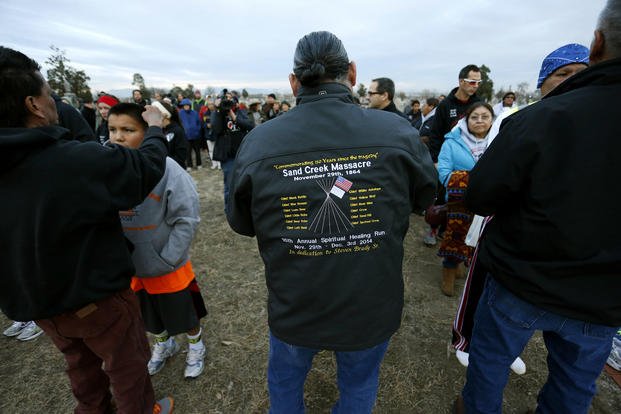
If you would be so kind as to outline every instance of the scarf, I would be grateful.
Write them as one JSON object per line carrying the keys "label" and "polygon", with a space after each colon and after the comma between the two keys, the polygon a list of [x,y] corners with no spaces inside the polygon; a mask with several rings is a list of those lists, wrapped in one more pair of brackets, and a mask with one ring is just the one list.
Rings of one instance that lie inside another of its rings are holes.
{"label": "scarf", "polygon": [[461,137],[468,147],[476,163],[487,148],[489,139],[489,132],[485,137],[481,139],[476,137],[468,130],[466,118],[462,118],[457,125],[461,132]]}

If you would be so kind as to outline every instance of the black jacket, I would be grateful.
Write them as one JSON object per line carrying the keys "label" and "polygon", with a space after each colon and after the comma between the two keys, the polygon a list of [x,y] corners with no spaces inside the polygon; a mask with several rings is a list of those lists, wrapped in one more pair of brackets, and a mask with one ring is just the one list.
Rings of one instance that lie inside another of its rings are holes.
{"label": "black jacket", "polygon": [[296,106],[286,114],[257,127],[246,136],[237,156],[231,182],[228,217],[231,226],[236,232],[250,236],[256,235],[260,252],[264,261],[268,290],[268,315],[271,332],[285,342],[306,347],[339,350],[356,350],[369,348],[386,340],[399,328],[403,301],[402,259],[404,238],[412,211],[420,211],[433,202],[437,174],[426,149],[407,120],[379,110],[365,110],[354,104],[350,89],[338,83],[328,83],[314,89],[301,89]]}
{"label": "black jacket", "polygon": [[410,122],[413,127],[420,131],[422,124],[422,114],[420,111],[415,114],[411,112],[404,114],[406,117]]}
{"label": "black jacket", "polygon": [[542,100],[508,117],[503,123],[499,134],[471,172],[466,198],[467,207],[479,215],[496,215],[487,228],[479,254],[480,260],[500,283],[519,297],[544,309],[579,320],[613,326],[621,326],[621,244],[619,217],[621,198],[618,181],[620,176],[618,159],[621,153],[618,98],[621,93],[621,58],[592,66],[564,82]]}
{"label": "black jacket", "polygon": [[184,169],[186,169],[186,163],[187,153],[189,149],[189,144],[186,138],[184,129],[176,122],[171,122],[168,126],[164,128],[164,133],[168,142],[169,150],[169,156],[173,159]]}
{"label": "black jacket", "polygon": [[481,100],[476,94],[469,97],[468,101],[461,101],[454,95],[459,88],[454,88],[445,99],[440,102],[436,110],[436,112],[429,136],[429,148],[433,161],[437,163],[440,150],[444,141],[445,134],[449,132],[465,114],[465,112],[470,105]]}
{"label": "black jacket", "polygon": [[108,125],[107,121],[102,119],[95,133],[97,142],[102,145],[106,144],[106,143],[109,139],[109,134]]}
{"label": "black jacket", "polygon": [[131,150],[115,145],[105,147],[93,142],[66,141],[69,137],[69,130],[56,126],[37,128],[0,128],[0,190],[3,200],[0,206],[0,309],[10,318],[21,321],[48,318],[83,306],[128,288],[134,269],[119,220],[119,210],[126,210],[142,202],[163,175],[165,166],[166,144],[160,128],[148,128],[147,137],[139,150]]}
{"label": "black jacket", "polygon": [[84,142],[89,141],[96,141],[96,139],[93,131],[86,120],[78,110],[72,106],[62,101],[60,97],[56,95],[53,95],[57,109],[58,119],[58,124],[63,127],[69,130],[73,139]]}
{"label": "black jacket", "polygon": [[406,115],[403,112],[399,111],[393,101],[392,101],[385,107],[381,109],[384,111],[394,113],[402,117],[407,119]]}
{"label": "black jacket", "polygon": [[80,112],[82,116],[85,120],[91,129],[93,136],[91,140],[96,140],[94,134],[96,130],[96,110],[93,108],[88,107],[84,105]]}
{"label": "black jacket", "polygon": [[215,141],[213,153],[213,160],[223,162],[229,159],[234,159],[241,143],[246,135],[254,126],[253,122],[249,120],[246,111],[235,107],[236,122],[233,122],[230,118],[228,113],[217,110],[216,113],[211,115],[211,134]]}

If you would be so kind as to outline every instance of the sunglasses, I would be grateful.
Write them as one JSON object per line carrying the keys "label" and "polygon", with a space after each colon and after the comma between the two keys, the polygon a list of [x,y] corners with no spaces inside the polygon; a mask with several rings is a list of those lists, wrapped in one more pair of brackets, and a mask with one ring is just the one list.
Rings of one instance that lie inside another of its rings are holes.
{"label": "sunglasses", "polygon": [[479,85],[482,81],[480,80],[464,79],[462,80],[472,86],[474,86]]}

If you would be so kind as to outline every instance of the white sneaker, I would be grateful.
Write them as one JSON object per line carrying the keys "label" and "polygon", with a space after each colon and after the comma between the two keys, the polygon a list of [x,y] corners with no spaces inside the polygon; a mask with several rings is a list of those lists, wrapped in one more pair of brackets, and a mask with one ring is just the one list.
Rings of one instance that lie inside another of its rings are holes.
{"label": "white sneaker", "polygon": [[198,165],[197,168],[199,170],[203,168],[202,165]]}
{"label": "white sneaker", "polygon": [[179,351],[180,347],[178,343],[172,337],[168,340],[163,342],[155,342],[153,346],[152,354],[151,358],[148,363],[148,371],[150,375],[154,375],[160,371],[164,366],[167,359],[175,354]]}
{"label": "white sneaker", "polygon": [[611,352],[607,360],[607,364],[616,370],[621,372],[621,337],[617,334],[613,339],[612,347]]}
{"label": "white sneaker", "polygon": [[512,371],[519,375],[523,375],[526,371],[526,366],[523,360],[519,357],[518,356],[511,365],[510,367]]}
{"label": "white sneaker", "polygon": [[434,229],[430,228],[428,232],[424,235],[423,239],[423,243],[427,246],[435,246],[437,242],[437,229]]}
{"label": "white sneaker", "polygon": [[10,337],[13,337],[19,335],[25,328],[28,324],[28,322],[24,322],[14,321],[11,326],[4,330],[3,335]]}
{"label": "white sneaker", "polygon": [[43,330],[37,326],[35,322],[31,321],[26,323],[27,325],[21,332],[17,337],[18,340],[23,341],[28,341],[33,340],[43,334]]}
{"label": "white sneaker", "polygon": [[204,345],[198,349],[189,348],[189,350],[186,359],[186,365],[184,374],[185,378],[196,378],[203,372],[204,368],[204,360],[206,352],[206,347]]}

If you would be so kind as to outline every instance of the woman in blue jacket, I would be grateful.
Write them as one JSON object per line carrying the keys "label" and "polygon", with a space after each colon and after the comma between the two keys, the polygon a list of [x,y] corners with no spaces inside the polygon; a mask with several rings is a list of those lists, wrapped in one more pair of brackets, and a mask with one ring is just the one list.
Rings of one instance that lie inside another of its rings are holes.
{"label": "woman in blue jacket", "polygon": [[443,257],[443,269],[441,289],[446,296],[454,296],[454,281],[458,274],[458,267],[461,262],[469,262],[473,249],[465,244],[465,238],[472,220],[472,215],[464,206],[463,199],[468,183],[468,173],[474,166],[488,146],[489,134],[493,119],[493,109],[488,103],[478,102],[468,108],[465,115],[451,131],[447,133],[438,158],[438,172],[440,180],[447,190],[446,199],[449,203],[447,217],[447,228],[438,252],[439,256]]}

